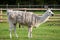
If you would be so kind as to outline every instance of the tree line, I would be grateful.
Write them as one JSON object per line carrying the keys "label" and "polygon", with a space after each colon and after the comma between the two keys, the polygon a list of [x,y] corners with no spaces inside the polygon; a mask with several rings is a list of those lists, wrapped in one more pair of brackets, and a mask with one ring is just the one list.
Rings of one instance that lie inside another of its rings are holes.
{"label": "tree line", "polygon": [[4,4],[15,5],[19,4],[22,5],[59,5],[60,4],[60,0],[0,0],[0,5],[6,5]]}

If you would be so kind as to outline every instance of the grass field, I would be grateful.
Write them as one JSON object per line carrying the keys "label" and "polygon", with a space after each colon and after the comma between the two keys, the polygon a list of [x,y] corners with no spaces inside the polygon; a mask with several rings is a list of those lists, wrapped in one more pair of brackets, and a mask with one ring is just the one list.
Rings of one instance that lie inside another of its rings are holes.
{"label": "grass field", "polygon": [[[33,33],[32,31],[33,37],[30,39],[33,40],[60,40],[60,25],[55,24],[54,26],[55,21],[54,23],[53,21],[52,25],[50,21],[49,23],[47,22],[45,23],[44,24],[37,28],[33,28]],[[9,28],[8,25],[9,27],[8,23],[0,23],[0,40],[10,40],[9,35]],[[17,28],[17,32],[19,36],[18,40],[21,40],[19,39],[24,40],[30,40],[27,36],[28,32],[28,31],[27,27],[22,28],[18,28],[18,25]],[[17,38],[13,35],[15,34],[12,32],[13,36],[12,40],[15,40]]]}
{"label": "grass field", "polygon": [[[18,39],[17,39],[14,34],[14,30],[12,33],[13,37],[12,40],[60,40],[60,20],[59,22],[58,21],[54,22],[47,22],[41,25],[37,28],[33,28],[33,33],[32,31],[33,37],[29,39],[27,36],[28,34],[28,28],[27,27],[21,28],[20,29],[17,24],[17,32],[19,37]],[[9,24],[7,23],[0,23],[0,40],[11,40],[9,37]],[[59,15],[60,12],[55,12],[56,15],[58,13]],[[38,13],[39,15],[39,12],[36,12],[34,13]],[[40,12],[41,13],[45,13],[44,12]]]}

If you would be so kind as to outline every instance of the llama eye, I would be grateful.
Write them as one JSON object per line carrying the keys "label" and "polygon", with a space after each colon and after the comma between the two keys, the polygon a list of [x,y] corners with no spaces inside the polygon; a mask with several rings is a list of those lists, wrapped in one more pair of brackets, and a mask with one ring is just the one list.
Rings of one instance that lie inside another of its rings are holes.
{"label": "llama eye", "polygon": [[51,13],[50,11],[49,13]]}

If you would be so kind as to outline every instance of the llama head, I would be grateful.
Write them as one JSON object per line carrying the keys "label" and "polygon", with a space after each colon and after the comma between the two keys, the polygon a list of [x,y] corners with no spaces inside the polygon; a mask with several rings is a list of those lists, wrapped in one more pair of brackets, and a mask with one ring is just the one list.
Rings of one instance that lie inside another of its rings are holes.
{"label": "llama head", "polygon": [[50,10],[52,9],[47,9],[47,11],[46,11],[49,16],[53,16],[55,14]]}

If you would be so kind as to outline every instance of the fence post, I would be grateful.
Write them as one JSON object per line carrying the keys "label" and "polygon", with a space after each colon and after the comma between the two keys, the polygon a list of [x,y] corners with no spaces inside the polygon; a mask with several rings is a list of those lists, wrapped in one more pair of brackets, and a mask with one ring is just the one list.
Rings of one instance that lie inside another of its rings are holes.
{"label": "fence post", "polygon": [[24,9],[25,13],[27,10],[25,7]]}
{"label": "fence post", "polygon": [[19,2],[18,4],[18,11],[19,9]]}
{"label": "fence post", "polygon": [[6,8],[8,9],[8,4],[6,4]]}
{"label": "fence post", "polygon": [[2,19],[3,18],[2,15],[2,9],[1,7],[0,14],[1,15],[0,18],[0,20],[1,18],[0,22],[4,21]]}
{"label": "fence post", "polygon": [[48,8],[48,5],[44,5],[44,8]]}

